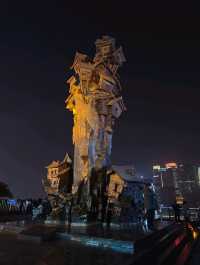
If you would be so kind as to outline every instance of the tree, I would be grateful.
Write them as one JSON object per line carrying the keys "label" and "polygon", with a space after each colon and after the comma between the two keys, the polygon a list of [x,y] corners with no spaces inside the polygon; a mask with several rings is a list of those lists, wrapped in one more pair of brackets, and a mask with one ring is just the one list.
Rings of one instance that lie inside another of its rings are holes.
{"label": "tree", "polygon": [[10,190],[9,189],[8,185],[2,182],[0,182],[0,197],[13,197],[13,196]]}

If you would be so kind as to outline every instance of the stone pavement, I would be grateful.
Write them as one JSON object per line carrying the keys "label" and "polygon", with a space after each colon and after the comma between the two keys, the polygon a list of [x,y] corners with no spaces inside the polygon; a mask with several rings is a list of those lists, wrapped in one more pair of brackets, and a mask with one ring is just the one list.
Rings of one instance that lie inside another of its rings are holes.
{"label": "stone pavement", "polygon": [[[48,265],[63,265],[67,264],[64,259],[64,249],[65,248],[54,242],[54,244],[50,243],[46,243],[40,244],[28,241],[18,240],[16,234],[10,233],[0,233],[0,264],[3,265]],[[51,262],[47,260],[48,257],[51,258]]]}
{"label": "stone pavement", "polygon": [[[121,227],[114,225],[109,228],[106,227],[106,225],[102,226],[101,224],[94,224],[96,225],[84,226],[71,226],[70,233],[70,234],[75,235],[94,237],[106,238],[110,238],[116,240],[132,241],[132,242],[139,239],[147,234],[149,234],[145,231],[144,231],[141,225],[134,224],[121,226]],[[173,222],[164,221],[162,222],[158,221],[155,223],[156,229],[157,230],[159,230],[172,223]],[[63,226],[60,231],[65,232],[70,230],[66,227],[68,226]],[[49,225],[51,226],[50,222]],[[54,226],[54,224],[51,225]]]}
{"label": "stone pavement", "polygon": [[200,238],[199,238],[197,243],[194,249],[191,254],[191,256],[187,265],[200,265]]}
{"label": "stone pavement", "polygon": [[77,242],[68,241],[41,243],[40,244],[28,241],[18,240],[16,236],[17,235],[5,233],[0,233],[0,264],[3,265],[83,265],[114,265],[123,264],[127,261],[131,259],[132,256],[126,254],[113,252],[108,250],[104,250],[100,248],[93,248],[81,245]]}
{"label": "stone pavement", "polygon": [[119,265],[124,264],[122,265],[130,264],[130,263],[132,259],[132,255],[128,254],[110,251],[111,250],[107,249],[87,247],[76,242],[68,241],[66,241],[65,246],[65,256],[67,263],[64,265]]}
{"label": "stone pavement", "polygon": [[[113,251],[109,248],[98,247],[84,244],[81,241],[85,236],[90,237],[94,237],[98,239],[109,239],[133,242],[137,239],[144,236],[146,234],[136,227],[132,230],[128,229],[112,229],[110,230],[102,227],[78,228],[72,228],[71,235],[74,235],[81,240],[57,240],[45,242],[36,242],[24,239],[19,240],[17,236],[21,229],[24,229],[23,223],[14,223],[12,228],[12,223],[8,223],[0,232],[0,265],[84,265],[110,265],[129,264],[133,256],[129,253],[123,253],[123,251]],[[160,227],[167,224],[161,224]]]}

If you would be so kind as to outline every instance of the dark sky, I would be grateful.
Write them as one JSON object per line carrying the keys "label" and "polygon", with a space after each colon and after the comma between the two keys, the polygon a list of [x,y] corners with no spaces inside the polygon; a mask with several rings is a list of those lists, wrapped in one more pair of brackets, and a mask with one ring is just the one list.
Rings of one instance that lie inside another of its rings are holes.
{"label": "dark sky", "polygon": [[168,1],[160,1],[160,4],[149,1],[106,1],[110,4],[100,1],[94,1],[90,4],[86,1],[35,1],[5,1],[0,4],[0,134],[0,179],[7,182],[16,196],[33,196],[37,197],[42,195],[41,179],[45,172],[44,167],[54,159],[62,159],[66,151],[72,153],[71,133],[72,115],[66,111],[64,102],[67,95],[67,88],[63,81],[71,74],[69,68],[76,50],[94,55],[94,40],[104,34],[110,35],[116,38],[119,45],[123,46],[128,61],[121,71],[123,94],[128,110],[119,120],[114,134],[113,149],[113,164],[134,164],[140,174],[149,175],[151,164],[158,161],[162,162],[174,160],[199,163],[200,159],[200,124],[199,120],[200,110],[200,32],[199,9],[184,1],[175,4]]}

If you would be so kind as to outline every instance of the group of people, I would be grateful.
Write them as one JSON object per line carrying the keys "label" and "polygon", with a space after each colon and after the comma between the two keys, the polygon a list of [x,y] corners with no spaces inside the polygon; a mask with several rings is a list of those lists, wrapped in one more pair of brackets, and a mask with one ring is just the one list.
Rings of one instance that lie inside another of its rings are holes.
{"label": "group of people", "polygon": [[32,210],[32,219],[34,220],[36,220],[40,219],[38,220],[44,219],[51,213],[52,209],[50,203],[47,199],[39,199],[35,204]]}
{"label": "group of people", "polygon": [[[159,210],[159,207],[157,202],[156,195],[151,185],[149,185],[145,187],[144,192],[144,218],[147,222],[147,226],[148,230],[154,230],[155,228],[155,214],[156,210]],[[173,205],[172,203],[172,207],[174,214],[174,220],[176,223],[180,223],[184,218],[184,221],[190,222],[190,218],[188,210],[186,206],[186,202],[183,202],[183,204],[180,204],[175,201]],[[198,220],[200,220],[200,210]],[[170,215],[169,213],[169,217],[170,219]]]}
{"label": "group of people", "polygon": [[29,215],[33,218],[31,219],[45,218],[51,211],[51,206],[48,200],[46,199],[39,199],[35,200],[31,199],[27,199],[21,200],[23,199],[18,199],[16,203],[17,211],[20,215]]}
{"label": "group of people", "polygon": [[32,214],[33,204],[34,206],[34,201],[31,199],[21,200],[23,199],[18,199],[17,202],[17,207],[19,214]]}
{"label": "group of people", "polygon": [[[141,220],[144,226],[148,231],[152,231],[156,229],[155,222],[155,214],[159,209],[157,200],[153,185],[149,184],[150,185],[145,185],[144,189],[142,190],[143,194],[143,199],[141,214]],[[40,199],[36,200],[17,200],[18,211],[22,214],[27,214],[31,215],[33,220],[44,219],[51,213],[52,209],[50,202],[46,199]],[[181,220],[181,214],[183,211],[181,205],[175,202],[172,206],[174,212],[174,216],[175,222],[179,223]],[[110,225],[113,213],[113,204],[108,203],[106,214],[106,222],[108,226]],[[70,224],[71,222],[71,215],[72,207],[68,207],[65,212],[64,220],[66,218]],[[185,209],[184,214],[184,220],[188,220],[187,212]],[[200,216],[200,210],[199,212],[199,218]]]}
{"label": "group of people", "polygon": [[[174,218],[176,223],[180,223],[183,220],[187,222],[190,222],[191,217],[188,209],[186,206],[186,202],[184,201],[182,204],[178,204],[176,201],[172,206],[174,213]],[[200,221],[200,208],[197,213],[197,215],[198,215],[196,219],[199,221]]]}
{"label": "group of people", "polygon": [[106,217],[105,219],[107,224],[111,224],[110,223],[115,215],[120,216],[118,220],[121,224],[136,223],[136,222],[141,225],[143,230],[148,231],[154,230],[156,226],[155,225],[155,214],[157,209],[158,211],[158,206],[156,194],[154,190],[154,186],[151,184],[147,184],[142,186],[137,186],[137,189],[129,189],[129,193],[124,193],[118,198],[119,202],[116,207],[113,203],[108,203],[106,210]]}

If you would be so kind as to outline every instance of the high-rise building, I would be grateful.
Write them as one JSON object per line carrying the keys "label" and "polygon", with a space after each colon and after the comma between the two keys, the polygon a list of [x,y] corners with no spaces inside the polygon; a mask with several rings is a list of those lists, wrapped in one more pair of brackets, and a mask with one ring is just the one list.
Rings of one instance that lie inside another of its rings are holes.
{"label": "high-rise building", "polygon": [[200,167],[198,167],[198,184],[200,187]]}
{"label": "high-rise building", "polygon": [[161,204],[168,205],[173,204],[176,199],[176,184],[177,164],[175,163],[169,163],[165,165],[154,165],[153,168],[153,181],[158,199],[159,204]]}
{"label": "high-rise building", "polygon": [[182,193],[184,194],[187,193],[191,193],[198,185],[198,167],[194,165],[186,164],[179,164],[177,171],[177,177],[176,182],[177,180],[177,185]]}
{"label": "high-rise building", "polygon": [[176,201],[179,203],[183,203],[184,200],[189,206],[200,206],[200,168],[195,165],[171,162],[164,165],[153,165],[153,180],[158,198],[160,204],[168,205],[172,204]]}

